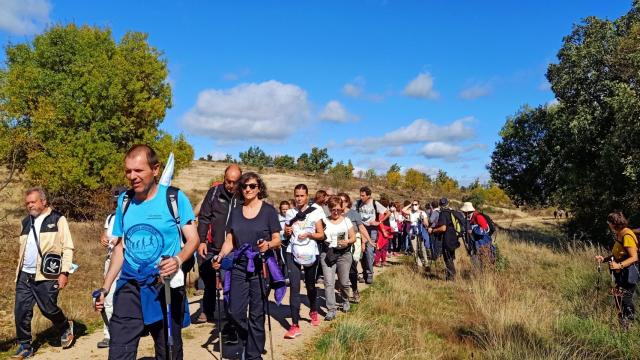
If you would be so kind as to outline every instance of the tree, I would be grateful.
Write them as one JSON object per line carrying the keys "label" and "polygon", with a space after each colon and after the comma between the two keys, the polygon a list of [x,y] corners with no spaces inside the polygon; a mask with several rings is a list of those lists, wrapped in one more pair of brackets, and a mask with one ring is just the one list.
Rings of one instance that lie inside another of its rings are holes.
{"label": "tree", "polygon": [[328,155],[327,148],[321,148],[313,147],[310,154],[305,153],[301,154],[297,161],[297,165],[299,169],[306,171],[318,173],[323,173],[327,171],[333,162],[333,161]]}
{"label": "tree", "polygon": [[386,177],[385,175],[387,185],[389,188],[396,189],[400,184],[402,180],[402,176],[400,172],[401,170],[400,166],[396,163],[394,163],[389,169],[386,174]]}
{"label": "tree", "polygon": [[210,161],[209,162],[213,161],[213,158],[211,154],[207,154],[206,157],[206,161]]}
{"label": "tree", "polygon": [[507,121],[493,155],[489,169],[493,180],[517,203],[556,204],[570,210],[573,215],[568,231],[583,231],[588,240],[606,242],[606,214],[615,209],[622,209],[632,222],[640,220],[640,151],[636,143],[640,133],[637,120],[640,116],[640,13],[637,0],[630,11],[619,19],[612,21],[589,17],[572,29],[558,53],[558,62],[548,66],[547,78],[559,104],[553,107],[526,108]]}
{"label": "tree", "polygon": [[276,156],[274,159],[273,163],[274,167],[281,169],[284,169],[291,170],[296,168],[295,159],[291,156],[287,155],[284,155],[280,156]]}
{"label": "tree", "polygon": [[224,161],[226,163],[234,163],[238,162],[233,158],[233,156],[229,154],[226,154]]}
{"label": "tree", "polygon": [[366,171],[363,176],[364,179],[370,182],[375,182],[377,179],[377,175],[374,169],[371,168],[367,170]]}
{"label": "tree", "polygon": [[241,163],[245,165],[257,167],[260,169],[273,165],[273,157],[269,156],[258,146],[254,147],[250,146],[248,150],[244,152],[240,152],[239,155]]}
{"label": "tree", "polygon": [[346,165],[341,161],[336,164],[336,165],[329,169],[328,173],[331,186],[342,190],[346,189],[350,183],[350,182],[353,177],[353,168],[347,165]]}
{"label": "tree", "polygon": [[[162,149],[190,150],[185,155],[176,153],[176,171],[193,159],[193,151],[183,138],[173,139],[158,129],[171,103],[171,90],[167,78],[167,65],[160,51],[148,44],[146,33],[127,32],[118,44],[114,41],[110,30],[87,26],[78,27],[72,24],[53,26],[27,44],[11,44],[6,47],[6,68],[0,71],[0,111],[3,130],[0,136],[11,139],[9,147],[2,147],[2,163],[10,168],[24,169],[29,183],[43,186],[49,190],[57,208],[72,217],[86,218],[95,215],[99,198],[105,199],[111,186],[123,183],[123,154],[132,144],[143,143]],[[183,159],[190,154],[191,159]]]}
{"label": "tree", "polygon": [[404,178],[404,182],[403,184],[405,188],[409,189],[413,192],[419,189],[422,189],[426,187],[428,183],[427,179],[427,175],[415,169],[411,168],[406,171]]}

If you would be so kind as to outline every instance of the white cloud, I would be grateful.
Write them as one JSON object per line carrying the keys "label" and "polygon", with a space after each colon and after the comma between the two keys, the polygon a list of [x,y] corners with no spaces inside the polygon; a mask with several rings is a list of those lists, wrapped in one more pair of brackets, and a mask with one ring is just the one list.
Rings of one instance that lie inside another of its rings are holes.
{"label": "white cloud", "polygon": [[228,81],[236,81],[250,74],[250,70],[248,69],[243,69],[237,72],[230,72],[226,73],[222,76],[223,80]]}
{"label": "white cloud", "polygon": [[553,99],[549,101],[545,104],[547,108],[548,107],[552,107],[555,106],[559,104],[559,100],[556,98]]}
{"label": "white cloud", "polygon": [[543,91],[550,91],[551,89],[551,85],[548,80],[545,79],[545,80],[538,85],[538,90]]}
{"label": "white cloud", "polygon": [[342,90],[343,95],[350,97],[363,99],[375,102],[379,102],[385,99],[385,98],[391,94],[384,94],[368,93],[365,88],[366,83],[366,79],[362,76],[357,76],[354,80],[347,84],[343,85]]}
{"label": "white cloud", "polygon": [[374,169],[378,175],[386,172],[390,167],[392,163],[382,158],[374,157],[376,158],[369,158],[361,161],[358,165],[367,169]]}
{"label": "white cloud", "polygon": [[409,82],[406,86],[403,93],[406,96],[423,99],[434,100],[439,98],[439,93],[433,89],[434,83],[434,78],[428,73],[420,73],[417,77]]}
{"label": "white cloud", "polygon": [[309,105],[306,92],[301,88],[292,84],[284,84],[274,80],[260,83],[242,84],[227,90],[208,89],[200,92],[195,106],[182,117],[182,125],[193,134],[205,136],[225,142],[231,142],[251,139],[260,140],[284,140],[309,121]]}
{"label": "white cloud", "polygon": [[466,88],[461,91],[459,95],[462,99],[471,100],[490,95],[492,92],[492,87],[488,84],[477,84]]}
{"label": "white cloud", "polygon": [[48,0],[1,0],[0,5],[0,29],[7,31],[7,32],[19,35],[29,35],[38,32],[49,20],[49,14],[51,6]]}
{"label": "white cloud", "polygon": [[473,137],[475,133],[473,129],[469,124],[476,120],[472,117],[467,117],[456,120],[448,125],[442,126],[427,120],[422,119],[418,119],[406,126],[387,133],[380,137],[371,137],[360,139],[349,139],[345,142],[345,146],[350,146],[368,148],[378,148],[388,146],[396,146],[415,143],[419,143],[439,141],[458,141],[468,139]]}
{"label": "white cloud", "polygon": [[353,120],[357,120],[358,117],[349,113],[340,102],[335,100],[331,100],[326,104],[319,117],[324,120],[336,122],[347,122]]}
{"label": "white cloud", "polygon": [[434,142],[426,144],[422,149],[418,152],[425,157],[429,159],[438,159],[453,160],[457,159],[459,155],[463,152],[463,148],[459,146],[449,144],[442,142]]}
{"label": "white cloud", "polygon": [[212,156],[212,160],[216,161],[219,160],[223,160],[225,159],[227,154],[224,152],[219,151],[215,151],[211,153],[210,154],[208,154]]}
{"label": "white cloud", "polygon": [[401,146],[398,146],[394,147],[387,152],[386,156],[395,157],[400,157],[405,155],[406,153],[405,148]]}

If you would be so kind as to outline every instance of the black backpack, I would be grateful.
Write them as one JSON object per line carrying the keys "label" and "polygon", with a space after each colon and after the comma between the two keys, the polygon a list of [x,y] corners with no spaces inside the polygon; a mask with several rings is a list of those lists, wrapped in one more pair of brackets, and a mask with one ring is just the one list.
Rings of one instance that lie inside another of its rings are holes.
{"label": "black backpack", "polygon": [[496,229],[495,223],[493,221],[486,213],[480,213],[485,219],[486,220],[489,227],[489,231],[488,235],[491,236],[495,233]]}
{"label": "black backpack", "polygon": [[[181,221],[178,209],[178,196],[179,188],[172,186],[168,186],[166,194],[166,200],[168,209],[174,220],[183,244],[186,243],[186,239],[180,228]],[[133,197],[134,197],[135,193],[133,189],[128,189],[125,193],[122,204],[122,222],[124,221],[124,217]],[[190,256],[182,265],[182,269],[185,274],[192,270],[195,264],[195,256]]]}

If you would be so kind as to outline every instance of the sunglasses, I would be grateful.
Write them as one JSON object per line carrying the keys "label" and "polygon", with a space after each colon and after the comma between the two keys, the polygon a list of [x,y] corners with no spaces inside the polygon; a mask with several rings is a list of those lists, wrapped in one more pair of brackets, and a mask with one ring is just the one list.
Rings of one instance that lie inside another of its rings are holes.
{"label": "sunglasses", "polygon": [[336,212],[342,212],[342,209],[340,208],[337,208],[329,210],[333,213]]}
{"label": "sunglasses", "polygon": [[246,190],[248,188],[252,190],[256,190],[254,189],[258,188],[258,184],[256,183],[253,183],[249,184],[240,184],[240,187],[244,190]]}
{"label": "sunglasses", "polygon": [[416,203],[412,204],[414,206],[418,206],[420,204],[414,204]]}

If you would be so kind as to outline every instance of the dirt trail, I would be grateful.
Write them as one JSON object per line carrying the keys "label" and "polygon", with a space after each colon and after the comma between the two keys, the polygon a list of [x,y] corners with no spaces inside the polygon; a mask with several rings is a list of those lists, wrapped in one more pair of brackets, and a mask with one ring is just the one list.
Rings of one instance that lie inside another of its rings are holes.
{"label": "dirt trail", "polygon": [[[304,296],[300,313],[302,320],[300,324],[302,335],[293,340],[284,339],[284,334],[290,323],[289,296],[288,289],[282,305],[277,306],[271,297],[270,305],[271,319],[273,334],[274,359],[300,359],[296,352],[302,347],[314,336],[325,330],[330,323],[322,321],[320,326],[315,327],[310,325],[308,302]],[[108,349],[98,349],[95,344],[103,338],[102,328],[90,334],[79,337],[72,348],[64,350],[58,347],[43,347],[36,353],[35,358],[39,360],[62,360],[107,359]],[[219,359],[217,339],[217,332],[213,332],[214,324],[196,324],[183,330],[184,360],[197,359]],[[138,350],[138,359],[150,360],[154,358],[153,342],[150,335],[141,339]],[[326,310],[323,284],[317,284],[319,291],[319,300],[321,320]],[[199,297],[189,298],[191,314],[195,313],[199,307],[198,303]],[[379,275],[386,268],[375,268],[375,275]],[[267,333],[265,348],[269,350],[269,338]],[[367,285],[360,283],[358,288],[362,291]],[[306,289],[302,283],[301,288],[302,293],[306,295]],[[263,358],[270,359],[270,355],[266,354]],[[339,316],[346,316],[340,312]]]}

